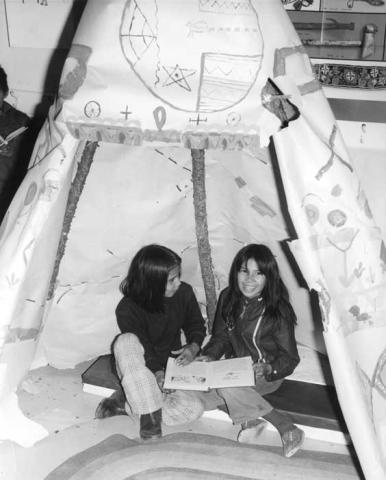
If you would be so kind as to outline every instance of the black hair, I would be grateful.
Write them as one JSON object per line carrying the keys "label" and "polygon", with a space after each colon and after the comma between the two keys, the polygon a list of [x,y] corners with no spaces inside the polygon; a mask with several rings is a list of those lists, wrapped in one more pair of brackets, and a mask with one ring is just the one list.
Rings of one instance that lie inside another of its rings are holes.
{"label": "black hair", "polygon": [[7,79],[7,75],[4,69],[0,66],[0,89],[3,93],[6,98],[7,94],[8,96],[9,90]]}
{"label": "black hair", "polygon": [[266,282],[261,294],[265,305],[265,311],[274,321],[278,320],[282,317],[288,318],[291,322],[296,323],[296,319],[289,301],[289,296],[288,291],[281,278],[277,262],[272,252],[266,245],[260,244],[249,244],[241,249],[236,255],[231,266],[229,276],[229,287],[224,302],[224,315],[227,323],[232,324],[240,313],[242,308],[242,302],[243,296],[238,283],[238,274],[242,267],[246,265],[249,259],[254,259],[260,271],[266,277]]}
{"label": "black hair", "polygon": [[141,248],[135,255],[130,264],[127,276],[120,284],[120,290],[122,294],[130,299],[145,310],[149,312],[164,312],[164,298],[168,276],[172,269],[181,265],[181,258],[174,252],[168,248],[157,244],[151,244]]}

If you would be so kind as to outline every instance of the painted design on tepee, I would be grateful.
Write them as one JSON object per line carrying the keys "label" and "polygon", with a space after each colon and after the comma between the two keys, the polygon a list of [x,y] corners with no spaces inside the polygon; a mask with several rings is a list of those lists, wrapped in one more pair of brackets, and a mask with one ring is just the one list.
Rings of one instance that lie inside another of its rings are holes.
{"label": "painted design on tepee", "polygon": [[91,119],[100,117],[101,111],[101,107],[99,103],[96,101],[92,100],[88,102],[87,102],[84,108],[84,113],[86,117]]}
{"label": "painted design on tepee", "polygon": [[29,169],[38,165],[44,161],[54,150],[60,151],[60,155],[64,158],[65,157],[65,153],[61,145],[64,135],[64,134],[58,126],[54,121],[53,114],[48,119],[44,125],[42,129],[42,133],[39,137],[35,146],[31,161],[30,160]]}
{"label": "painted design on tepee", "polygon": [[43,134],[39,136],[38,140],[35,146],[29,168],[31,168],[39,164],[49,156],[53,151],[58,150],[63,160],[66,155],[64,148],[61,145],[65,134],[62,128],[59,127],[56,121],[63,107],[63,103],[67,100],[72,99],[83,83],[87,75],[87,63],[92,51],[89,46],[78,44],[73,44],[64,65],[58,92],[58,97],[55,103],[51,107],[49,116],[43,127]]}
{"label": "painted design on tepee", "polygon": [[[304,45],[299,44],[293,47],[284,47],[275,49],[274,59],[273,76],[276,77],[286,75],[296,78],[296,60],[302,57],[304,70],[309,72],[310,76],[313,76],[312,71],[312,67],[307,55]],[[301,95],[308,95],[321,90],[321,84],[314,78],[303,83],[297,85]]]}
{"label": "painted design on tepee", "polygon": [[[349,313],[351,313],[358,323],[359,322],[366,321],[370,319],[372,317],[366,312],[361,312],[360,308],[356,305],[354,305],[349,309]],[[362,263],[360,263],[358,267],[359,268],[359,272],[363,272]]]}
{"label": "painted design on tepee", "polygon": [[366,405],[375,431],[381,431],[382,429],[375,418],[374,405],[377,395],[386,400],[386,348],[380,355],[372,372],[369,376],[358,363],[356,365],[359,377],[363,388]]}
{"label": "painted design on tepee", "polygon": [[328,160],[320,169],[317,173],[315,179],[320,180],[323,176],[333,165],[335,159],[337,160],[347,167],[351,172],[353,171],[352,166],[339,155],[335,150],[335,140],[337,133],[337,127],[338,126],[334,125],[332,131],[328,140],[328,146],[326,142],[322,142],[329,148],[330,152],[330,156]]}
{"label": "painted design on tepee", "polygon": [[204,12],[213,13],[219,13],[223,14],[234,15],[236,12],[241,15],[249,15],[252,9],[251,5],[249,0],[238,0],[234,1],[230,0],[199,0],[199,9]]}
{"label": "painted design on tepee", "polygon": [[[159,1],[130,0],[125,3],[120,30],[120,40],[123,54],[137,76],[151,93],[170,106],[178,110],[193,112],[211,112],[225,110],[235,105],[245,98],[254,84],[260,70],[264,46],[259,24],[259,18],[250,1],[232,2],[223,2],[203,1],[186,3],[184,8],[188,9],[192,21],[186,22],[186,16],[172,15],[169,10],[176,7],[174,3],[162,3],[162,8]],[[237,37],[237,48],[233,49],[229,39],[229,35]],[[173,27],[173,35],[166,33]],[[209,11],[217,15],[208,17]],[[226,51],[223,49],[227,38]],[[169,22],[173,17],[173,26]]]}
{"label": "painted design on tepee", "polygon": [[64,65],[59,90],[59,97],[63,100],[71,99],[82,85],[87,75],[87,63],[92,52],[92,50],[89,46],[80,44],[73,44]]}
{"label": "painted design on tepee", "polygon": [[386,348],[379,358],[373,374],[372,381],[373,386],[384,399],[386,399]]}
{"label": "painted design on tepee", "polygon": [[45,172],[42,177],[43,183],[39,192],[39,198],[43,201],[51,202],[55,200],[58,194],[60,186],[60,174],[57,168],[48,168]]}

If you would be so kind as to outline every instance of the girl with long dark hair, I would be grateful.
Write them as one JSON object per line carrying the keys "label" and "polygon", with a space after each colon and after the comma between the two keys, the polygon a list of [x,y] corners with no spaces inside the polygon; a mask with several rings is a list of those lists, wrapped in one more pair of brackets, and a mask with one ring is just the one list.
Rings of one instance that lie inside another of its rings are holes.
{"label": "girl with long dark hair", "polygon": [[[168,357],[175,356],[177,365],[186,365],[193,361],[199,351],[205,336],[204,321],[191,286],[181,281],[181,258],[169,248],[160,245],[152,244],[140,249],[132,259],[127,276],[119,286],[123,296],[116,309],[117,322],[122,333],[114,340],[113,349],[117,372],[120,379],[126,401],[122,412],[122,392],[101,402],[96,413],[97,419],[126,412],[140,416],[140,436],[144,441],[162,436],[161,422],[174,425],[192,421],[202,415],[203,407],[199,399],[185,391],[167,392],[163,391],[164,373]],[[181,339],[182,331],[187,343],[182,348]]]}
{"label": "girl with long dark hair", "polygon": [[230,416],[235,424],[242,424],[238,439],[242,442],[258,434],[268,421],[276,427],[281,436],[284,456],[290,457],[300,448],[304,440],[304,432],[293,424],[288,418],[276,410],[262,397],[278,389],[285,377],[291,374],[299,362],[299,357],[294,332],[296,317],[289,300],[288,292],[281,278],[275,257],[267,246],[259,244],[249,244],[238,252],[231,265],[229,277],[229,286],[221,292],[218,304],[211,338],[198,359],[202,361],[218,360],[222,357],[238,357],[251,356],[255,375],[255,386],[218,389],[202,396],[208,409],[208,404],[225,405]]}

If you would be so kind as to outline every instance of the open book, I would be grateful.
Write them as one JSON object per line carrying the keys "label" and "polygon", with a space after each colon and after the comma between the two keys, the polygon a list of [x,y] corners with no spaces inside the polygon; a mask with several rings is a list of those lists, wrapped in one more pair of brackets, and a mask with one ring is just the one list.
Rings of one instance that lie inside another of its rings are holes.
{"label": "open book", "polygon": [[252,360],[250,356],[245,357],[209,362],[205,362],[195,361],[186,366],[178,366],[175,362],[175,358],[169,358],[167,364],[164,387],[166,389],[201,390],[205,391],[214,388],[249,386],[255,385],[254,373],[252,366]]}
{"label": "open book", "polygon": [[4,137],[0,135],[0,147],[4,145],[7,145],[10,141],[18,136],[24,132],[29,127],[23,126],[22,126],[8,134],[4,139]]}

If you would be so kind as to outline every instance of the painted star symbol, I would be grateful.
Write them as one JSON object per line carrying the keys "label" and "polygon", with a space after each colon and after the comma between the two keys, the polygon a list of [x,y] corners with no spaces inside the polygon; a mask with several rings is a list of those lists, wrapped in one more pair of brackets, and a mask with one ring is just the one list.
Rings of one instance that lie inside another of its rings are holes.
{"label": "painted star symbol", "polygon": [[182,68],[177,64],[173,67],[168,67],[162,66],[167,75],[167,78],[163,85],[164,86],[169,86],[175,84],[186,90],[191,91],[190,85],[188,83],[186,79],[187,78],[195,74],[197,70],[185,69],[187,68]]}

